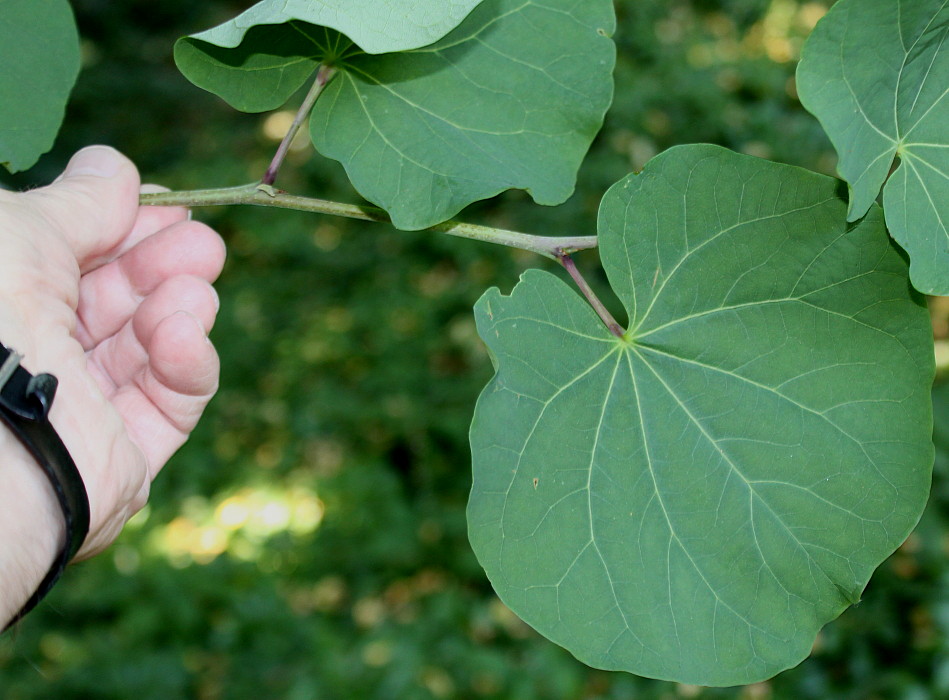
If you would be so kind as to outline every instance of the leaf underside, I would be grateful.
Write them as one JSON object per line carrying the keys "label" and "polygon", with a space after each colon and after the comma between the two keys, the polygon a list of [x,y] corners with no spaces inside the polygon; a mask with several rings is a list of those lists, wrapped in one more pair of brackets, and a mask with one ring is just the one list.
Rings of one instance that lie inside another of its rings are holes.
{"label": "leaf underside", "polygon": [[79,71],[80,62],[78,34],[68,0],[0,0],[0,85],[0,162],[11,172],[26,170],[51,148],[64,118],[65,106]]}
{"label": "leaf underside", "polygon": [[339,71],[318,101],[310,119],[311,139],[319,152],[341,162],[361,196],[386,209],[399,229],[421,229],[448,219],[469,204],[512,188],[527,189],[538,204],[560,204],[572,194],[578,169],[612,101],[615,46],[610,38],[616,23],[611,0],[484,0],[458,27],[437,43],[418,49],[380,55],[367,54],[337,31],[300,22],[250,27],[237,49],[215,46],[191,37],[176,44],[176,62],[189,79],[246,112],[278,108],[311,77],[321,61],[333,63]]}
{"label": "leaf underside", "polygon": [[468,508],[470,542],[502,600],[532,626],[592,666],[700,685],[737,685],[766,679],[804,659],[821,627],[859,599],[872,571],[909,535],[927,500],[932,464],[930,385],[934,369],[928,314],[908,283],[906,263],[888,237],[878,207],[851,227],[835,180],[706,145],[669,150],[609,190],[601,205],[599,231],[604,268],[631,321],[625,340],[613,337],[583,300],[551,273],[527,271],[509,297],[490,289],[475,307],[479,332],[496,360],[497,374],[479,399],[471,429],[474,481]]}
{"label": "leaf underside", "polygon": [[440,39],[457,26],[482,0],[318,0],[262,0],[238,16],[218,26],[188,38],[206,43],[229,48],[239,47],[249,29],[264,25],[279,25],[296,20],[301,22],[330,28],[346,35],[367,53],[384,53],[402,51],[429,45]]}
{"label": "leaf underside", "polygon": [[[820,120],[839,154],[838,170],[851,186],[850,221],[862,218],[882,189],[886,222],[894,238],[908,251],[911,259],[911,277],[916,287],[925,293],[949,295],[949,3],[944,0],[840,0],[818,24],[805,45],[798,71],[798,89],[802,104]],[[894,160],[899,159],[899,167],[889,176]]]}

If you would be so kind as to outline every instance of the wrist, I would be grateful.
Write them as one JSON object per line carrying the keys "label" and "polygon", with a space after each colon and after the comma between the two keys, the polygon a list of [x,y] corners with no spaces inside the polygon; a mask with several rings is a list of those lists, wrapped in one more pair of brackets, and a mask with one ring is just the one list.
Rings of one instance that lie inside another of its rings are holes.
{"label": "wrist", "polygon": [[36,461],[9,430],[0,423],[0,543],[0,629],[17,614],[40,584],[61,548],[66,534],[62,512],[49,479]]}

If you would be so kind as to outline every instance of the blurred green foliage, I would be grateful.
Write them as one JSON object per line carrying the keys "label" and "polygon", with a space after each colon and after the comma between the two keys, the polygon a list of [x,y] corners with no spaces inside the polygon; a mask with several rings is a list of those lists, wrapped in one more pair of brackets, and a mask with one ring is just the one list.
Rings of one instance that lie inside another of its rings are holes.
{"label": "blurred green foliage", "polygon": [[[938,459],[933,501],[916,533],[874,576],[862,601],[822,632],[811,659],[767,683],[735,689],[701,689],[589,669],[518,621],[496,600],[467,543],[464,511],[470,480],[467,428],[476,396],[493,371],[474,329],[471,306],[488,285],[510,290],[522,269],[545,262],[522,253],[465,241],[312,215],[245,208],[196,212],[225,236],[230,258],[219,285],[222,313],[212,336],[222,356],[222,388],[194,437],[159,476],[149,505],[108,553],[72,568],[46,603],[0,642],[0,696],[8,700],[42,699],[429,699],[434,698],[579,699],[770,698],[913,699],[949,697],[949,387],[936,388]],[[466,220],[550,235],[593,233],[598,200],[607,187],[668,145],[703,141],[829,173],[835,165],[831,144],[795,99],[793,73],[801,42],[829,3],[804,0],[619,0],[617,97],[581,173],[575,197],[557,209],[537,207],[522,193],[510,193],[464,211]],[[146,178],[177,189],[240,184],[260,177],[275,147],[265,115],[239,115],[178,76],[170,57],[173,39],[231,17],[249,3],[232,1],[74,0],[83,42],[84,65],[57,149],[30,172],[3,182],[21,188],[48,182],[80,146],[99,141],[119,147],[138,163]],[[278,184],[290,191],[359,202],[338,165],[294,150]],[[585,253],[578,262],[601,285],[594,253]]]}

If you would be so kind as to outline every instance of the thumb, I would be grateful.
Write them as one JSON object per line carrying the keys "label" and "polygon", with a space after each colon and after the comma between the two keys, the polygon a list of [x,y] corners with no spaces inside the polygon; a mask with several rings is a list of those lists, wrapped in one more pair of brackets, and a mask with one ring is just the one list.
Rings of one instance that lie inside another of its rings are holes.
{"label": "thumb", "polygon": [[63,173],[49,186],[30,191],[24,195],[48,223],[54,226],[70,247],[81,267],[94,258],[104,255],[121,243],[132,227],[137,215],[140,179],[137,169],[131,161],[113,148],[102,146],[91,146],[81,150],[73,156]]}

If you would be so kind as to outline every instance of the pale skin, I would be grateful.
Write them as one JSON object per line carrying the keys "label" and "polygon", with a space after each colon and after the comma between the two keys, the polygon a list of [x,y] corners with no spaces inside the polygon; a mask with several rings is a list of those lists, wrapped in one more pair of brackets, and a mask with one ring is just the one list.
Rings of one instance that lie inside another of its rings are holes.
{"label": "pale skin", "polygon": [[[147,500],[151,483],[168,460],[187,438],[218,386],[219,361],[208,336],[219,306],[212,285],[224,265],[225,249],[220,237],[207,226],[190,220],[184,208],[139,207],[140,179],[134,164],[111,148],[90,147],[76,154],[62,177],[48,187],[24,193],[0,192],[0,342],[24,355],[23,366],[33,373],[49,372],[60,380],[50,419],[71,454],[85,482],[91,509],[90,531],[78,558],[87,558],[103,551]],[[0,424],[0,627],[13,617],[42,580],[63,540],[62,514],[45,475],[12,434]]]}

